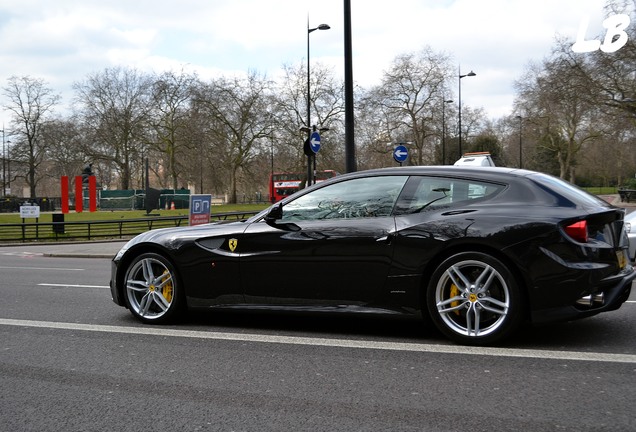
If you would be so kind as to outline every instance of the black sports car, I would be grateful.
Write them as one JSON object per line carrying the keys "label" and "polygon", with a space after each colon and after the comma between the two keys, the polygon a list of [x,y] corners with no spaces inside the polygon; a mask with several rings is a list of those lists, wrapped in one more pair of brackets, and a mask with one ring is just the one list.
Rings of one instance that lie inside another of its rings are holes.
{"label": "black sports car", "polygon": [[403,314],[420,314],[430,318],[449,339],[466,344],[491,344],[510,336],[526,318],[536,323],[580,318],[619,308],[629,295],[632,281],[636,275],[627,257],[628,242],[623,223],[624,211],[557,178],[532,171],[505,168],[401,167],[346,174],[302,190],[246,221],[154,230],[141,234],[126,244],[113,260],[111,290],[114,303],[128,308],[134,316],[146,323],[164,323],[177,317],[187,308],[229,308]]}

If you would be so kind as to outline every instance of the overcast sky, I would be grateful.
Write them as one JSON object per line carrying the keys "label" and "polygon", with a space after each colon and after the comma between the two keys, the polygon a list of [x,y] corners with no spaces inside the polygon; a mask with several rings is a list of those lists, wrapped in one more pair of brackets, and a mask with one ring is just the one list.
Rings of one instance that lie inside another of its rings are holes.
{"label": "overcast sky", "polygon": [[[53,90],[61,94],[63,104],[69,105],[72,98],[71,84],[109,67],[122,66],[152,72],[183,69],[196,72],[201,79],[222,75],[231,76],[255,70],[276,79],[283,65],[306,61],[307,25],[330,24],[331,30],[311,32],[311,60],[332,66],[338,77],[344,74],[343,0],[45,0],[0,0],[0,86],[4,88],[10,75],[43,78]],[[512,84],[521,74],[530,61],[539,61],[551,52],[557,34],[575,41],[582,19],[589,17],[589,39],[601,33],[605,0],[351,0],[352,19],[353,71],[355,84],[365,87],[379,84],[383,73],[397,55],[417,51],[428,45],[436,51],[448,53],[464,74],[472,70],[478,75],[462,80],[462,103],[472,107],[482,107],[494,118],[510,114],[514,96]],[[9,128],[9,114],[0,110],[0,118]],[[6,99],[0,95],[0,104],[5,105]]]}

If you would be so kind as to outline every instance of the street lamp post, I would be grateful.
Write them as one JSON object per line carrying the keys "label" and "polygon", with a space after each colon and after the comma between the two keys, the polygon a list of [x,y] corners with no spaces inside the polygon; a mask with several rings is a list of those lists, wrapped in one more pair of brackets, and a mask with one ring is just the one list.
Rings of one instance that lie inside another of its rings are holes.
{"label": "street lamp post", "polygon": [[5,133],[4,126],[3,124],[2,135],[2,196],[5,197],[6,195],[6,162],[5,141]]}
{"label": "street lamp post", "polygon": [[[310,39],[309,35],[316,30],[329,30],[330,26],[326,24],[321,24],[317,27],[313,28],[309,28],[309,18],[307,24],[307,140],[310,140],[312,131],[311,120],[311,101],[310,80],[311,76],[310,71]],[[311,185],[312,180],[312,156],[308,154],[307,173],[307,179],[306,186]],[[315,155],[313,155],[314,159]]]}
{"label": "street lamp post", "polygon": [[7,158],[6,157],[7,165],[7,186],[4,193],[6,197],[7,190],[11,195],[11,169],[10,165],[11,161],[11,145],[10,147],[11,142],[9,139],[7,142],[6,140]]}
{"label": "street lamp post", "polygon": [[442,109],[442,165],[446,165],[446,158],[445,139],[445,132],[446,128],[445,123],[445,107],[447,103],[451,103],[454,101],[449,99],[450,100],[443,100]]}
{"label": "street lamp post", "polygon": [[468,76],[468,77],[477,76],[472,70],[467,74],[463,75],[461,73],[461,69],[459,69],[459,76],[458,99],[458,119],[459,139],[458,143],[459,147],[459,157],[461,158],[463,153],[462,150],[462,131],[461,122],[462,118],[461,111],[462,106],[461,105],[461,79]]}
{"label": "street lamp post", "polygon": [[522,168],[522,120],[523,120],[522,116],[518,115],[516,116],[519,120],[519,168]]}
{"label": "street lamp post", "polygon": [[354,91],[352,59],[353,55],[352,43],[351,6],[351,0],[343,0],[344,12],[344,92],[345,114],[345,164],[347,173],[354,172],[357,170],[356,164],[354,134],[354,99],[353,95]]}

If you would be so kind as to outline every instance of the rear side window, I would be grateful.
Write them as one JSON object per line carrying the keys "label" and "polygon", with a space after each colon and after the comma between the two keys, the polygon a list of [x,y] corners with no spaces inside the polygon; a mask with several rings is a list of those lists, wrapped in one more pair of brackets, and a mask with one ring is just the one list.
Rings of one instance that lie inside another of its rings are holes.
{"label": "rear side window", "polygon": [[[541,187],[559,198],[564,198],[566,199],[576,206],[589,207],[596,207],[600,206],[604,207],[608,206],[607,202],[596,196],[589,193],[566,181],[556,177],[541,173],[535,173],[527,177],[538,183]],[[568,203],[563,202],[560,199],[560,205],[568,206]]]}
{"label": "rear side window", "polygon": [[474,180],[440,177],[412,176],[407,183],[396,205],[396,214],[410,214],[437,208],[441,206],[447,207],[455,204],[492,196],[503,189],[504,185]]}

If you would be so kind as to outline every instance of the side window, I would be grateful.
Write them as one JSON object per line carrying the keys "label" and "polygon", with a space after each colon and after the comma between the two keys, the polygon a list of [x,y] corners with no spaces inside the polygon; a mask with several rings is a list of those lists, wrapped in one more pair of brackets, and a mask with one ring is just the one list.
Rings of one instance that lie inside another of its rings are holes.
{"label": "side window", "polygon": [[476,199],[484,198],[494,195],[505,187],[504,185],[491,183],[475,180],[460,179],[440,177],[412,176],[406,186],[395,209],[397,214],[410,214],[437,208],[442,206],[447,207],[451,205]]}
{"label": "side window", "polygon": [[407,176],[383,176],[379,177],[361,178],[348,180],[326,186],[302,196],[287,204],[283,208],[283,221],[296,221],[341,218],[357,218],[390,216],[399,195],[408,178]]}

